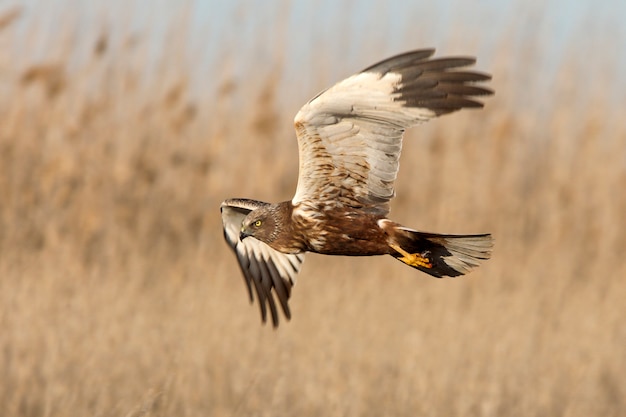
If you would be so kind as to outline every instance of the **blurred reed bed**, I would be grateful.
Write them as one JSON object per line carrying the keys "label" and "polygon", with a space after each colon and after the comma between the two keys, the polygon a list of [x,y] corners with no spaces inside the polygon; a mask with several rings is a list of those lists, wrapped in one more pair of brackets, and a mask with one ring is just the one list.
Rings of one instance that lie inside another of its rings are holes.
{"label": "blurred reed bed", "polygon": [[[0,377],[0,414],[18,416],[77,414],[108,415],[511,415],[619,416],[625,411],[626,328],[623,324],[626,266],[622,254],[626,245],[626,126],[621,122],[626,96],[606,93],[625,86],[621,74],[611,71],[613,57],[596,53],[591,61],[577,51],[567,54],[548,83],[532,64],[542,48],[536,38],[513,52],[504,38],[491,60],[476,67],[493,73],[496,96],[486,100],[486,109],[452,115],[410,131],[406,138],[392,216],[401,222],[425,230],[454,233],[493,232],[497,241],[493,259],[470,277],[435,282],[389,259],[308,258],[292,300],[294,319],[275,332],[259,325],[256,307],[249,307],[236,263],[222,241],[218,205],[225,197],[244,196],[274,201],[291,197],[297,177],[297,148],[290,123],[299,106],[328,84],[331,70],[320,51],[306,81],[285,95],[288,57],[280,52],[285,41],[275,41],[267,70],[252,71],[244,78],[231,75],[235,41],[228,39],[212,72],[215,85],[205,94],[199,92],[192,53],[178,31],[191,16],[184,13],[171,21],[159,60],[148,57],[146,41],[129,30],[127,36],[101,29],[81,33],[80,46],[71,31],[50,35],[51,55],[30,61],[10,48],[0,48],[0,196]],[[0,45],[15,42],[22,9],[0,10]],[[342,65],[345,76],[383,57],[370,50]]]}

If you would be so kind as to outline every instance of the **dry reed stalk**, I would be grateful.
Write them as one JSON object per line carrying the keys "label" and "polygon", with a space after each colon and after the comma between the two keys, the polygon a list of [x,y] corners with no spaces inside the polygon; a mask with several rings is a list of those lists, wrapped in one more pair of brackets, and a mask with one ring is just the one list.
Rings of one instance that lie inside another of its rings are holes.
{"label": "dry reed stalk", "polygon": [[[243,79],[230,77],[238,61],[226,53],[215,72],[225,71],[214,97],[192,91],[194,62],[178,29],[190,22],[186,13],[173,25],[157,71],[145,78],[146,49],[140,40],[130,47],[107,30],[90,34],[86,62],[75,57],[71,37],[52,38],[58,54],[23,68],[10,68],[15,83],[0,103],[0,321],[0,415],[24,416],[78,414],[223,415],[346,415],[622,415],[626,407],[623,313],[626,234],[625,163],[626,131],[621,120],[626,103],[606,101],[573,87],[587,74],[585,62],[572,57],[559,73],[560,84],[547,91],[533,91],[532,75],[515,72],[515,65],[541,53],[538,39],[522,55],[504,55],[494,63],[496,97],[483,111],[454,114],[408,133],[393,208],[398,220],[421,228],[461,233],[493,231],[497,242],[493,259],[474,275],[458,280],[431,280],[383,259],[309,258],[293,294],[294,320],[278,333],[261,327],[246,299],[235,262],[222,242],[218,206],[221,199],[236,192],[276,200],[293,193],[297,171],[296,146],[290,124],[295,110],[280,94],[285,45],[281,40],[270,57],[272,73]],[[311,67],[311,79],[328,77],[332,65],[322,59]],[[550,101],[548,117],[527,105],[538,93]],[[592,103],[587,106],[571,106],[579,96]],[[615,73],[605,86],[623,83]],[[0,50],[4,63],[13,59]]]}

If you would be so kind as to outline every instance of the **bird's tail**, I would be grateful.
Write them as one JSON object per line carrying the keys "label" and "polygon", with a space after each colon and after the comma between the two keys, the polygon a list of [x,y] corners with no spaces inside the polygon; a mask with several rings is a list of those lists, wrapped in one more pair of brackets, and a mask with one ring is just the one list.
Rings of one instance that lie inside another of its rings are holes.
{"label": "bird's tail", "polygon": [[493,245],[493,240],[490,234],[464,235],[446,235],[420,232],[397,225],[393,229],[390,247],[394,250],[390,254],[406,264],[436,277],[448,276],[453,277],[466,274],[476,267],[483,261],[490,258]]}

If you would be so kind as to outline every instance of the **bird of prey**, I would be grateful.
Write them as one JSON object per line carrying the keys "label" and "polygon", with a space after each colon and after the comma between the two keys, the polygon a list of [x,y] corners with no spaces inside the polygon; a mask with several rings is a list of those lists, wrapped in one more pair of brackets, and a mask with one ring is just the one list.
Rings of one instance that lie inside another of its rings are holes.
{"label": "bird of prey", "polygon": [[291,200],[273,204],[247,199],[227,199],[220,205],[225,239],[235,253],[246,282],[251,302],[256,291],[263,322],[266,322],[268,306],[275,328],[279,322],[276,297],[287,319],[291,318],[288,301],[306,252],[334,255],[364,256],[389,255],[414,268],[436,277],[464,275],[491,256],[492,240],[491,234],[451,235],[420,232],[401,225],[387,218],[390,200],[394,197],[394,182],[398,173],[403,134],[406,129],[433,118],[464,108],[475,108],[484,106],[477,97],[493,94],[483,83],[491,79],[490,75],[463,68],[476,63],[473,57],[452,57],[434,58],[434,49],[424,49],[401,54],[377,63],[321,92],[301,108],[294,119],[299,151],[299,175],[295,194]]}

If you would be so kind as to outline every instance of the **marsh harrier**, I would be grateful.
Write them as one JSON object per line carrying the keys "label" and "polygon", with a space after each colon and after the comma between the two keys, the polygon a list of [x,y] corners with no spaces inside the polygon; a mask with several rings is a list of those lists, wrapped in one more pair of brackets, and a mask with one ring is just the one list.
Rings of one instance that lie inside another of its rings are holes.
{"label": "marsh harrier", "polygon": [[493,240],[489,234],[463,235],[446,235],[422,232],[405,227],[387,218],[399,165],[403,132],[414,125],[460,109],[483,107],[476,97],[492,94],[491,90],[479,84],[490,80],[490,75],[462,69],[475,63],[475,59],[468,57],[433,58],[434,49],[404,53],[375,64],[323,91],[303,106],[294,118],[299,150],[299,174],[295,196],[289,201],[273,204],[247,199],[228,199],[221,204],[225,240],[235,252],[247,285],[251,302],[255,291],[265,323],[269,306],[274,326],[278,326],[277,298],[287,319],[291,317],[288,300],[306,252],[334,255],[368,256],[373,255],[390,255],[408,265],[436,277],[464,275],[490,257]]}

